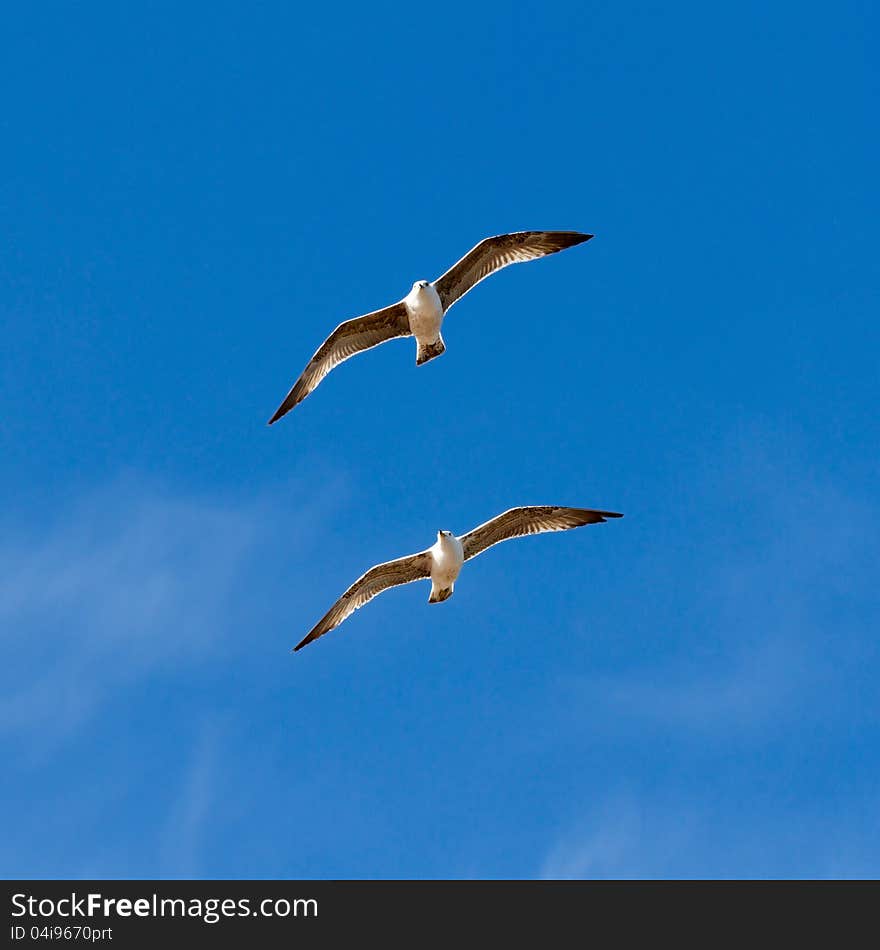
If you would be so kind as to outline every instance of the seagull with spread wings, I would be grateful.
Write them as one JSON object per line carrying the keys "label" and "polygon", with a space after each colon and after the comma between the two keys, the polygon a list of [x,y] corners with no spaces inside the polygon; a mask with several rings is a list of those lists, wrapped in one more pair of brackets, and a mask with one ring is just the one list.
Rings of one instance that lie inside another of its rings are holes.
{"label": "seagull with spread wings", "polygon": [[571,231],[522,231],[484,239],[433,283],[425,280],[416,281],[404,299],[388,307],[344,322],[338,326],[317,351],[270,420],[269,425],[273,424],[309,395],[332,369],[355,354],[398,337],[414,336],[417,343],[417,366],[429,361],[446,351],[440,330],[443,320],[450,307],[478,283],[496,271],[511,264],[536,259],[588,241],[594,235]]}
{"label": "seagull with spread wings", "polygon": [[545,532],[564,530],[603,522],[607,519],[623,517],[619,513],[587,509],[552,506],[531,506],[511,509],[459,537],[448,531],[438,531],[436,543],[429,550],[374,566],[350,586],[300,643],[294,648],[295,652],[338,626],[354,612],[386,589],[424,579],[430,579],[432,585],[428,603],[437,603],[447,600],[453,593],[454,585],[464,563],[494,545],[507,539]]}

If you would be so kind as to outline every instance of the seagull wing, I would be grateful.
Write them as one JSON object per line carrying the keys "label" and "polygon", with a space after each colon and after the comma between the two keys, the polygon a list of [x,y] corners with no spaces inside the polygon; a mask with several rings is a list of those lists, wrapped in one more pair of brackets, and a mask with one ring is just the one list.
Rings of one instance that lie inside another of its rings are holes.
{"label": "seagull wing", "polygon": [[344,322],[338,326],[317,351],[269,422],[270,425],[277,421],[312,392],[332,369],[355,354],[395,338],[410,335],[409,320],[405,304],[401,301],[389,307]]}
{"label": "seagull wing", "polygon": [[344,621],[354,612],[386,589],[430,577],[431,569],[431,556],[429,550],[385,563],[373,567],[347,589],[344,593],[302,641],[294,648],[295,652],[336,627]]}
{"label": "seagull wing", "polygon": [[486,238],[479,243],[434,283],[445,311],[479,282],[496,271],[511,264],[539,258],[582,243],[590,239],[593,235],[570,231],[524,231]]}
{"label": "seagull wing", "polygon": [[511,509],[472,530],[461,538],[465,560],[472,558],[499,542],[512,538],[545,532],[563,530],[603,522],[608,518],[622,517],[620,513],[587,509],[552,506],[531,506]]}

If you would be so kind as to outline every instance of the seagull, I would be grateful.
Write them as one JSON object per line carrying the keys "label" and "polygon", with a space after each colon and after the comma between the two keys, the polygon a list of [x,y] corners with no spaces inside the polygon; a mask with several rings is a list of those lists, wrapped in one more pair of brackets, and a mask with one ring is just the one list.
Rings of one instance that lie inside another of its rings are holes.
{"label": "seagull", "polygon": [[268,423],[272,425],[308,396],[333,368],[356,354],[398,337],[415,336],[417,344],[416,364],[421,365],[441,355],[446,349],[440,330],[442,322],[450,307],[478,283],[496,271],[511,264],[536,259],[588,241],[594,235],[571,231],[524,231],[485,238],[433,283],[426,280],[416,281],[405,298],[390,306],[341,323],[319,348]]}
{"label": "seagull", "polygon": [[563,530],[604,522],[609,518],[623,517],[620,513],[588,509],[553,506],[531,506],[512,508],[458,538],[450,531],[438,530],[436,543],[428,550],[374,566],[352,584],[293,651],[297,651],[337,627],[354,612],[386,589],[424,579],[432,580],[428,604],[440,603],[451,597],[463,563],[503,540],[539,533]]}

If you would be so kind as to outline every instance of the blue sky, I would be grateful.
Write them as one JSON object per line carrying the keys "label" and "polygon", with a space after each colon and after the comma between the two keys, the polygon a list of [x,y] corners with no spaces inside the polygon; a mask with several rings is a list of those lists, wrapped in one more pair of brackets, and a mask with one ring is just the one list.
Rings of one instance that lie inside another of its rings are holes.
{"label": "blue sky", "polygon": [[[870,4],[575,4],[446,4],[431,11],[390,5],[297,9],[289,4],[17,5],[3,20],[0,175],[0,490],[0,760],[0,873],[8,877],[379,877],[880,876],[880,534],[878,530],[878,250],[876,14]],[[484,235],[531,228],[594,231],[590,244],[495,276],[458,303],[445,324],[446,355],[416,370],[412,341],[391,343],[344,365],[277,427],[264,424],[317,346],[337,322],[400,298],[417,278],[433,279]],[[567,504],[625,511],[622,522],[504,545],[468,566],[450,602],[428,610],[426,584],[390,591],[307,651],[288,652],[352,580],[373,563],[424,548],[441,526],[460,533],[515,504]]]}

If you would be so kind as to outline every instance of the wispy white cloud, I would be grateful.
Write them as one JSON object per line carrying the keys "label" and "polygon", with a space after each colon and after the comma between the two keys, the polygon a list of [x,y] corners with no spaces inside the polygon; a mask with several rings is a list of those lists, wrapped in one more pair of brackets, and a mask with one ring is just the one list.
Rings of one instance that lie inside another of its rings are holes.
{"label": "wispy white cloud", "polygon": [[768,809],[764,800],[751,806],[747,802],[732,810],[730,801],[719,802],[691,795],[621,793],[611,796],[560,834],[539,864],[538,876],[545,879],[707,878],[745,877],[766,878],[796,877],[809,878],[875,877],[878,872],[878,828],[866,818],[876,813],[876,801],[852,800],[837,811],[803,805]]}
{"label": "wispy white cloud", "polygon": [[44,737],[77,728],[109,696],[157,670],[204,661],[236,646],[240,621],[250,596],[256,609],[261,600],[249,585],[269,573],[281,550],[288,564],[300,556],[335,494],[331,485],[303,498],[287,488],[285,512],[279,516],[262,492],[253,501],[182,494],[140,484],[118,483],[91,494],[45,528],[7,532],[0,546],[0,641],[5,657],[0,715],[0,730],[10,733],[36,731]]}
{"label": "wispy white cloud", "polygon": [[736,494],[728,517],[748,521],[754,534],[753,544],[743,544],[741,530],[733,546],[723,537],[701,541],[704,556],[690,575],[677,581],[691,596],[686,616],[649,615],[652,663],[648,664],[635,654],[629,666],[611,674],[590,674],[566,681],[566,693],[595,710],[610,712],[623,724],[635,722],[678,732],[748,733],[802,714],[819,693],[841,688],[844,671],[858,668],[867,619],[877,613],[876,564],[880,558],[876,506],[831,484],[815,481],[803,472],[796,454],[785,463],[769,461],[766,450],[739,444],[694,491],[713,505]]}
{"label": "wispy white cloud", "polygon": [[639,854],[642,843],[642,817],[637,802],[632,796],[622,795],[616,800],[606,802],[598,811],[569,831],[553,846],[543,862],[539,876],[544,879],[565,880],[616,877],[623,876],[635,857]]}
{"label": "wispy white cloud", "polygon": [[[691,595],[686,605],[678,594],[648,614],[643,635],[652,646],[643,657],[636,651],[614,671],[567,676],[561,684],[566,712],[593,739],[600,720],[604,748],[623,742],[630,753],[644,748],[687,766],[681,774],[674,765],[648,786],[637,769],[625,773],[636,792],[583,791],[535,869],[545,878],[745,876],[853,877],[876,876],[880,851],[875,801],[866,801],[849,775],[838,790],[787,787],[785,760],[774,770],[749,764],[764,761],[768,742],[782,755],[809,746],[810,729],[827,739],[839,727],[843,749],[860,727],[877,719],[876,705],[863,699],[874,690],[865,684],[880,657],[871,628],[880,614],[876,570],[880,557],[877,505],[843,484],[812,473],[809,462],[783,433],[751,432],[691,480],[690,512],[713,506],[710,522],[717,531],[719,506],[729,506],[729,517],[740,522],[730,537],[707,538],[696,523],[693,573],[673,579]],[[646,552],[649,562],[663,557],[660,549]]]}
{"label": "wispy white cloud", "polygon": [[209,823],[212,806],[216,798],[218,761],[222,753],[221,723],[204,723],[196,738],[189,762],[182,777],[181,786],[173,803],[161,835],[160,850],[160,861],[163,877],[184,878],[197,878],[203,875],[202,853],[205,831]]}
{"label": "wispy white cloud", "polygon": [[659,669],[590,679],[578,686],[581,695],[588,695],[593,709],[601,708],[625,720],[651,724],[652,729],[671,729],[685,734],[689,732],[724,734],[762,729],[769,721],[778,723],[794,714],[813,678],[819,675],[815,658],[808,654],[805,646],[790,640],[777,639],[725,656],[723,663],[712,663],[707,671],[704,658],[695,671],[687,660],[678,660]]}

